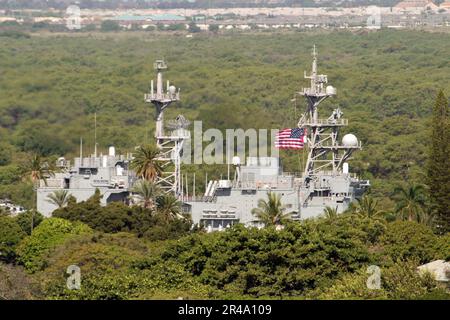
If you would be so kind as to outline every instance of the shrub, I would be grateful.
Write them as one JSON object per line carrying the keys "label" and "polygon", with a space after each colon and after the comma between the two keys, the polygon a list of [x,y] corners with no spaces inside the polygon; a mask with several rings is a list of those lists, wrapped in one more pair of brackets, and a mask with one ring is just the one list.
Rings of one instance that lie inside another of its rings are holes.
{"label": "shrub", "polygon": [[43,221],[37,228],[33,230],[32,234],[24,239],[17,248],[18,260],[29,272],[34,272],[43,269],[47,263],[47,254],[53,250],[54,248],[75,236],[85,234],[91,232],[91,229],[87,226],[78,222],[72,222],[58,218],[50,218]]}
{"label": "shrub", "polygon": [[380,244],[382,248],[382,255],[389,257],[393,261],[399,260],[415,259],[421,264],[429,262],[436,259],[444,259],[448,252],[445,251],[445,247],[441,247],[439,244],[439,236],[435,235],[430,227],[413,221],[395,221],[387,225],[387,229],[383,236],[380,237]]}
{"label": "shrub", "polygon": [[31,235],[31,223],[33,220],[33,229],[37,227],[42,222],[44,218],[43,215],[38,212],[34,212],[30,210],[28,210],[17,215],[15,218],[16,221],[21,228],[27,235]]}
{"label": "shrub", "polygon": [[0,261],[8,262],[12,262],[15,258],[16,254],[15,250],[17,245],[26,235],[22,230],[16,221],[12,218],[8,216],[0,216]]}
{"label": "shrub", "polygon": [[417,271],[417,262],[413,261],[399,261],[387,268],[381,268],[381,289],[368,289],[366,282],[370,275],[366,271],[367,266],[355,273],[347,274],[336,282],[317,297],[321,299],[420,299],[432,296],[437,296],[442,298],[444,296],[449,297],[438,285],[429,274],[420,275]]}

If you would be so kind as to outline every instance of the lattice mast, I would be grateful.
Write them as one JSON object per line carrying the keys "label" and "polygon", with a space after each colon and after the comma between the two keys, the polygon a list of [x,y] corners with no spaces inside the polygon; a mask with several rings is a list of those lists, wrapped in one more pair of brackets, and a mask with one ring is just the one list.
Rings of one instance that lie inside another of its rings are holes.
{"label": "lattice mast", "polygon": [[[150,93],[145,94],[145,101],[151,103],[155,106],[155,119],[156,123],[155,128],[155,133],[156,145],[161,151],[158,160],[161,164],[163,169],[162,175],[157,178],[156,182],[161,188],[167,192],[172,192],[178,197],[182,194],[181,185],[181,156],[184,140],[189,138],[187,130],[178,130],[174,128],[167,136],[164,131],[164,111],[168,106],[174,102],[179,101],[179,96],[180,90],[178,90],[167,81],[166,89],[164,92],[163,83],[163,78],[162,71],[167,69],[166,63],[162,60],[156,60],[154,67],[157,73],[156,90],[154,90],[154,83],[151,79]],[[186,126],[185,122],[181,127]]]}
{"label": "lattice mast", "polygon": [[299,94],[305,97],[307,102],[307,109],[298,122],[298,127],[304,127],[308,128],[307,145],[309,149],[308,157],[303,174],[305,184],[309,184],[309,181],[316,179],[318,174],[325,171],[331,172],[335,175],[341,172],[343,163],[350,157],[354,149],[360,149],[361,145],[357,141],[356,143],[341,145],[338,140],[338,135],[340,127],[348,125],[348,120],[340,118],[343,114],[339,108],[334,109],[332,115],[328,118],[324,119],[320,119],[318,109],[321,102],[330,97],[336,95],[336,89],[331,86],[325,86],[328,82],[327,75],[318,74],[317,61],[317,53],[315,45],[312,54],[313,58],[311,74],[308,77],[305,70],[304,78],[310,79],[310,88],[304,88]]}

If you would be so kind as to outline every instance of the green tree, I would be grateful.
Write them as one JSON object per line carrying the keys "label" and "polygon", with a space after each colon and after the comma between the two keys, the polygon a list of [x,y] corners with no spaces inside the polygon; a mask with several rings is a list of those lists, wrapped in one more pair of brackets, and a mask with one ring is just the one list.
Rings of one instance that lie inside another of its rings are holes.
{"label": "green tree", "polygon": [[47,202],[51,203],[60,208],[64,207],[68,202],[70,197],[70,193],[69,195],[68,190],[56,190],[47,196]]}
{"label": "green tree", "polygon": [[137,197],[134,197],[133,200],[137,200],[136,204],[141,206],[147,209],[155,209],[155,200],[157,196],[161,194],[161,189],[151,181],[144,180],[140,180],[133,186],[132,192],[137,194]]}
{"label": "green tree", "polygon": [[44,219],[43,215],[33,209],[26,211],[19,214],[15,217],[16,221],[24,232],[29,235],[31,234],[32,230],[38,226],[43,220]]}
{"label": "green tree", "polygon": [[18,223],[12,218],[8,216],[0,216],[0,261],[8,262],[12,262],[15,257],[15,247],[26,235],[20,227]]}
{"label": "green tree", "polygon": [[447,258],[449,247],[440,245],[439,236],[433,233],[433,230],[428,226],[412,221],[402,221],[398,220],[387,224],[387,227],[378,244],[382,249],[380,253],[384,260],[387,259],[392,261],[412,259],[417,260],[420,264],[427,263],[434,260]]}
{"label": "green tree", "polygon": [[79,222],[71,222],[67,220],[59,218],[47,218],[32,232],[32,234],[21,241],[16,251],[18,256],[18,260],[28,271],[33,272],[43,269],[47,262],[47,256],[54,248],[68,240],[83,234],[91,233],[93,231],[87,226]]}
{"label": "green tree", "polygon": [[369,195],[365,195],[360,199],[358,199],[358,201],[355,205],[352,210],[353,212],[354,213],[363,218],[374,219],[382,219],[384,214],[384,211],[379,209],[378,201]]}
{"label": "green tree", "polygon": [[442,233],[450,231],[450,160],[450,131],[449,104],[448,100],[442,91],[440,91],[433,109],[433,113],[431,127],[431,138],[428,156],[427,167],[427,182],[429,189],[431,204],[431,209],[436,217],[436,226],[438,231]]}
{"label": "green tree", "polygon": [[290,214],[285,212],[286,208],[282,205],[281,200],[281,195],[276,193],[268,192],[267,195],[267,201],[259,198],[257,208],[252,209],[252,214],[254,215],[262,222],[267,226],[270,225],[275,225],[275,226],[284,224],[289,218]]}
{"label": "green tree", "polygon": [[114,31],[118,31],[120,30],[120,26],[117,22],[110,20],[106,20],[101,23],[101,31],[109,32]]}
{"label": "green tree", "polygon": [[329,206],[327,206],[324,210],[324,214],[325,218],[329,220],[333,220],[337,218],[337,208],[333,208]]}
{"label": "green tree", "polygon": [[414,185],[407,188],[398,187],[393,191],[397,196],[397,201],[395,210],[399,218],[403,220],[414,221],[420,222],[425,220],[425,200],[425,190],[423,186],[419,185]]}
{"label": "green tree", "polygon": [[158,159],[159,155],[159,151],[154,146],[150,145],[146,145],[138,148],[131,163],[130,168],[135,170],[137,176],[141,177],[149,181],[155,181],[157,176],[160,176],[163,170],[160,162]]}
{"label": "green tree", "polygon": [[162,216],[166,221],[174,220],[178,218],[184,218],[181,214],[181,203],[173,194],[167,193],[157,197],[156,202],[156,206],[158,214]]}
{"label": "green tree", "polygon": [[217,33],[219,30],[219,25],[215,24],[210,24],[208,28],[209,31],[212,32]]}
{"label": "green tree", "polygon": [[46,186],[47,184],[47,179],[54,176],[54,172],[51,166],[38,154],[34,154],[29,160],[28,162],[24,164],[22,168],[23,172],[23,177],[31,180],[36,190],[39,185],[39,182],[42,180]]}
{"label": "green tree", "polygon": [[[32,181],[34,190],[36,195],[34,199],[34,209],[37,205],[37,189],[41,180],[47,185],[47,179],[54,176],[54,170],[40,155],[36,154],[31,157],[31,159],[22,167],[23,173],[23,177]],[[31,225],[31,230],[33,230],[34,224],[34,215],[35,211],[31,210],[32,214]]]}

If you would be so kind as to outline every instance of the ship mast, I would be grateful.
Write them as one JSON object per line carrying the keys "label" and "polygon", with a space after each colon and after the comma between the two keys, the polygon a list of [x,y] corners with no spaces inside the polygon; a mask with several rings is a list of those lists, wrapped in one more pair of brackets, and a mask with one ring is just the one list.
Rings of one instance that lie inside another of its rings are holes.
{"label": "ship mast", "polygon": [[155,116],[155,134],[156,144],[160,151],[158,159],[163,169],[162,175],[157,177],[156,182],[162,189],[168,192],[173,192],[177,197],[181,197],[182,193],[181,174],[181,160],[183,145],[184,141],[190,138],[189,131],[184,129],[190,124],[184,117],[178,116],[176,120],[169,123],[170,134],[165,134],[164,129],[164,111],[168,106],[174,102],[179,101],[179,96],[180,90],[178,90],[167,81],[166,91],[164,93],[162,71],[167,69],[166,63],[162,60],[157,60],[154,64],[154,68],[157,74],[156,90],[154,90],[153,80],[151,80],[150,93],[145,94],[145,101],[154,105],[156,113]]}
{"label": "ship mast", "polygon": [[353,150],[362,148],[359,142],[349,144],[341,145],[338,140],[338,134],[340,127],[348,125],[348,121],[341,118],[343,112],[338,108],[334,109],[330,117],[323,119],[319,119],[319,107],[320,103],[332,96],[336,95],[336,89],[331,86],[325,86],[328,82],[327,75],[318,74],[317,60],[317,51],[315,45],[312,54],[313,58],[311,74],[307,76],[305,71],[304,77],[310,80],[310,87],[302,90],[299,94],[305,97],[307,104],[307,109],[298,122],[298,127],[304,127],[308,128],[307,144],[309,148],[308,158],[306,164],[303,174],[303,186],[308,187],[312,181],[317,180],[317,176],[325,171],[334,175],[339,174],[342,170],[342,165],[351,155]]}

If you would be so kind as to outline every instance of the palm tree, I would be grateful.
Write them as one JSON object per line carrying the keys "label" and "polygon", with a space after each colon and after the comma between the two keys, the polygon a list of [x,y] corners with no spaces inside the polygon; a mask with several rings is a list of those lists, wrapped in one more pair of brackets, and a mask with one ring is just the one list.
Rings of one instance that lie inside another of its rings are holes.
{"label": "palm tree", "polygon": [[327,220],[333,220],[337,218],[337,207],[335,208],[333,208],[329,206],[327,206],[324,210],[324,215]]}
{"label": "palm tree", "polygon": [[47,202],[51,203],[55,205],[59,208],[66,206],[71,196],[68,192],[68,190],[57,190],[52,193],[46,196],[48,197]]}
{"label": "palm tree", "polygon": [[156,200],[157,212],[162,215],[167,221],[169,220],[173,220],[177,218],[183,219],[184,218],[181,214],[181,202],[177,200],[177,199],[174,195],[170,194],[164,194],[159,196],[158,196]]}
{"label": "palm tree", "polygon": [[[37,190],[39,186],[41,179],[47,187],[47,179],[54,176],[54,171],[52,167],[40,156],[41,155],[36,154],[31,157],[31,159],[23,166],[22,170],[23,174],[23,178],[30,179],[33,184],[33,190],[35,191],[36,195],[34,199],[34,207],[38,206],[37,205]],[[33,231],[34,217],[34,210],[30,210],[33,212],[31,218],[31,231]]]}
{"label": "palm tree", "polygon": [[157,185],[152,182],[145,180],[140,180],[133,186],[132,192],[137,193],[137,204],[147,209],[154,209],[155,205],[155,200],[157,196],[161,194],[161,189]]}
{"label": "palm tree", "polygon": [[395,210],[399,218],[405,220],[412,221],[414,220],[419,222],[425,219],[425,212],[424,210],[426,198],[425,197],[425,190],[423,186],[419,185],[414,185],[407,188],[398,187],[394,190],[394,194],[397,195],[397,199],[398,201]]}
{"label": "palm tree", "polygon": [[158,159],[159,155],[159,150],[154,147],[150,145],[142,146],[138,148],[133,160],[130,165],[131,169],[135,170],[137,176],[139,176],[149,181],[155,181],[156,177],[161,175],[162,169],[160,162]]}
{"label": "palm tree", "polygon": [[379,209],[378,205],[378,201],[374,199],[370,196],[369,195],[365,195],[360,199],[358,199],[358,203],[353,207],[353,213],[361,217],[371,219],[378,219],[382,218],[385,213],[384,211]]}
{"label": "palm tree", "polygon": [[39,187],[39,181],[42,180],[47,187],[47,179],[54,176],[54,171],[45,160],[43,160],[41,156],[36,153],[23,167],[23,177],[28,178],[32,181],[35,188]]}
{"label": "palm tree", "polygon": [[281,202],[281,195],[270,192],[267,193],[268,200],[260,199],[258,201],[258,207],[251,210],[251,212],[262,222],[266,225],[273,225],[278,226],[283,224],[290,217],[290,213],[283,213],[286,209]]}

